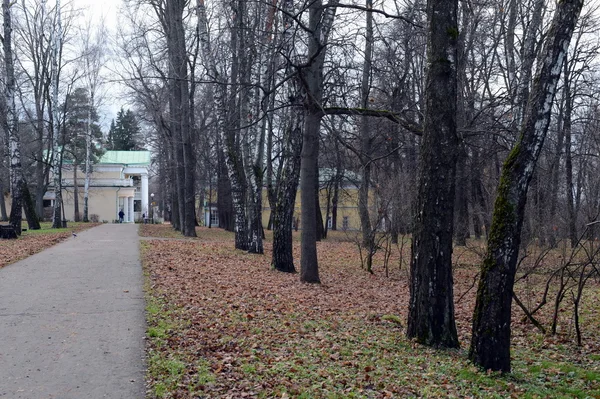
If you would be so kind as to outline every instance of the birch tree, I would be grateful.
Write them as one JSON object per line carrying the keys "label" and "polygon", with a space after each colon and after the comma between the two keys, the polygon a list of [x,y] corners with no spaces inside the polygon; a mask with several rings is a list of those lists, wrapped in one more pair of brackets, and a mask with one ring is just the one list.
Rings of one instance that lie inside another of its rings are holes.
{"label": "birch tree", "polygon": [[294,35],[299,30],[292,17],[297,11],[292,0],[283,0],[281,5],[282,15],[281,56],[285,61],[283,72],[284,76],[287,80],[285,87],[289,104],[289,112],[286,116],[281,146],[280,164],[274,191],[274,199],[272,205],[273,237],[273,248],[271,266],[276,270],[293,273],[296,271],[293,255],[292,230],[295,202],[299,180],[302,143],[302,128],[304,116],[301,101],[302,86],[298,72],[293,63],[299,57],[294,41]]}
{"label": "birch tree", "polygon": [[[228,125],[229,114],[227,104],[227,92],[224,79],[219,72],[215,63],[211,45],[206,8],[204,0],[197,0],[196,5],[198,33],[201,51],[208,75],[213,80],[213,99],[221,143],[225,144],[225,157],[228,173],[231,183],[231,190],[233,202],[235,223],[235,248],[240,249],[247,249],[245,206],[245,181],[241,181],[239,173],[244,171],[239,156],[235,150],[235,138]],[[232,67],[232,76],[236,71]]]}
{"label": "birch tree", "polygon": [[82,35],[83,40],[82,47],[82,60],[84,72],[84,77],[87,86],[89,98],[89,103],[87,115],[86,133],[85,172],[84,189],[83,222],[89,222],[89,191],[92,168],[92,144],[93,142],[92,127],[94,116],[93,114],[96,107],[98,89],[102,82],[100,73],[105,63],[105,51],[104,47],[107,39],[107,33],[102,20],[95,33],[89,20]]}
{"label": "birch tree", "polygon": [[535,80],[528,102],[519,140],[504,163],[496,198],[486,254],[481,269],[481,274],[473,320],[473,331],[469,357],[474,363],[484,368],[506,372],[510,371],[510,349],[511,311],[513,288],[528,188],[548,130],[555,93],[572,34],[583,5],[583,0],[564,0],[558,3],[551,25],[546,37]]}
{"label": "birch tree", "polygon": [[8,134],[9,146],[11,193],[12,203],[10,215],[10,222],[15,228],[18,235],[20,235],[21,231],[23,200],[23,190],[24,180],[21,159],[20,140],[18,128],[18,117],[16,109],[15,98],[16,83],[15,79],[14,60],[12,40],[12,8],[15,4],[8,0],[3,0],[3,41],[5,72],[5,92],[4,94],[6,107],[5,130]]}
{"label": "birch tree", "polygon": [[[47,112],[52,107],[49,103],[51,82],[50,71],[52,56],[51,37],[47,33],[51,23],[52,14],[47,12],[46,0],[33,3],[22,1],[20,9],[21,13],[20,17],[16,22],[18,39],[16,43],[18,52],[17,61],[20,65],[20,69],[25,78],[23,86],[27,85],[33,97],[22,101],[24,104],[33,102],[34,108],[30,113],[28,105],[23,108],[36,134],[36,143],[34,156],[35,162],[35,176],[29,180],[35,184],[35,195],[36,211],[39,217],[43,217],[43,197],[47,189],[52,154],[49,134],[50,130],[47,124],[49,118]],[[22,87],[21,92],[26,91],[26,87]]]}

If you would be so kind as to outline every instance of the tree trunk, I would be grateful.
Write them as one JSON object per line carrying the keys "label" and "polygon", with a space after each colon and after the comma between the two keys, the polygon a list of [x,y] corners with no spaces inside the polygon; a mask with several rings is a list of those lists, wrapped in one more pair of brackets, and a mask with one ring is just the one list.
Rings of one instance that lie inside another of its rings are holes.
{"label": "tree trunk", "polygon": [[175,154],[177,150],[177,145],[174,143],[175,139],[172,135],[169,144],[170,153],[169,160],[169,164],[173,166],[169,168],[170,181],[169,181],[170,203],[171,201],[170,218],[172,227],[177,231],[181,231],[181,221],[180,208],[178,176],[177,164],[178,160],[177,156]]}
{"label": "tree trunk", "polygon": [[[256,143],[253,148],[248,144],[250,156],[248,162],[250,167],[248,173],[250,180],[249,237],[249,253],[264,254],[263,239],[264,232],[262,222],[262,214],[264,175],[264,155],[268,120],[265,116],[260,122],[258,116],[266,113],[266,106],[269,102],[269,98],[264,98],[261,91],[253,86],[252,75],[256,76],[254,84],[265,88],[266,92],[271,92],[274,72],[274,50],[271,44],[272,26],[276,8],[271,7],[266,10],[264,32],[261,36],[262,51],[257,51],[256,45],[248,39],[248,35],[242,35],[244,52],[243,63],[245,71],[243,82],[245,96],[249,100],[244,102],[248,108],[248,118],[250,137],[255,137]],[[241,32],[246,30],[245,25]]]}
{"label": "tree trunk", "polygon": [[59,63],[60,51],[59,49],[62,38],[61,9],[60,0],[56,0],[57,20],[57,27],[52,39],[52,49],[53,53],[52,60],[52,99],[51,103],[52,109],[52,167],[54,190],[55,195],[53,211],[53,221],[52,228],[62,228],[62,156],[59,152],[59,106],[58,102],[59,86]]}
{"label": "tree trunk", "polygon": [[[302,142],[303,113],[299,100],[301,96],[301,86],[297,72],[286,84],[287,94],[291,104],[289,125],[284,132],[282,147],[281,159],[279,164],[278,179],[272,194],[275,198],[271,201],[272,205],[271,219],[273,220],[273,238],[272,267],[277,270],[292,273],[296,271],[294,264],[293,253],[292,226],[295,222],[294,216],[296,196],[300,173]],[[287,61],[286,75],[293,73],[294,69],[289,61],[296,55],[293,34],[295,26],[292,16],[295,12],[293,0],[284,0],[281,4],[284,30],[282,34],[282,51]]]}
{"label": "tree trunk", "polygon": [[86,138],[85,168],[84,193],[84,202],[83,209],[84,207],[83,218],[83,222],[89,222],[89,191],[91,175],[91,156],[92,134],[91,130],[92,120],[92,112],[94,105],[94,91],[93,88],[90,92],[90,103],[88,109],[87,115]]}
{"label": "tree trunk", "polygon": [[564,128],[565,136],[565,166],[567,202],[567,213],[568,235],[572,249],[576,246],[578,241],[577,226],[577,213],[575,210],[575,189],[573,181],[573,167],[571,145],[572,144],[571,129]]}
{"label": "tree trunk", "polygon": [[550,175],[549,200],[548,220],[545,222],[550,224],[549,234],[548,239],[550,248],[556,248],[558,241],[558,223],[556,222],[558,201],[559,201],[559,185],[560,167],[562,155],[562,151],[564,146],[564,115],[566,102],[565,101],[565,96],[568,92],[567,86],[569,86],[568,79],[568,58],[564,64],[564,71],[565,73],[563,87],[563,94],[556,122],[557,130],[557,144],[551,158],[549,174]]}
{"label": "tree trunk", "polygon": [[[177,200],[176,207],[173,208],[173,219],[177,219],[177,223],[173,223],[173,227],[183,234],[185,223],[184,221],[185,215],[185,167],[183,156],[183,148],[181,142],[181,132],[178,126],[172,126],[177,123],[172,123],[171,128],[174,133],[173,143],[175,155],[175,165],[174,169],[175,173],[175,181],[174,179],[175,188],[174,192],[177,194],[173,197]],[[173,121],[174,116],[171,116],[171,120]],[[175,108],[176,106],[171,107]]]}
{"label": "tree trunk", "polygon": [[[361,224],[362,236],[362,245],[369,252],[374,245],[374,235],[373,235],[369,209],[369,192],[371,165],[371,129],[369,125],[369,116],[362,116],[360,123],[360,156],[362,172],[358,196],[358,210]],[[372,11],[367,11],[366,16],[365,46],[361,88],[361,107],[368,110],[370,92],[371,70],[373,47],[373,18]],[[366,0],[366,9],[370,10],[374,7],[372,0]]]}
{"label": "tree trunk", "polygon": [[[44,161],[47,154],[44,154],[44,146],[43,142],[44,136],[43,132],[44,130],[43,126],[36,128],[38,131],[37,139],[39,140],[39,148],[36,152],[36,156],[38,160],[35,165],[35,201],[36,211],[40,219],[44,219],[44,213],[43,198],[47,189],[46,180],[47,175],[46,172],[47,169]],[[43,117],[42,115],[40,122],[43,123]],[[41,128],[41,134],[39,131]]]}
{"label": "tree trunk", "polygon": [[301,281],[312,283],[320,283],[318,268],[318,264],[316,244],[317,240],[317,206],[315,206],[315,199],[317,195],[315,181],[318,180],[317,161],[319,130],[321,116],[316,109],[308,112],[305,118],[303,133],[303,143],[301,157],[300,182],[301,186],[301,207],[302,221],[301,244]]}
{"label": "tree trunk", "polygon": [[1,178],[0,181],[0,197],[1,195],[0,202],[0,217],[2,221],[8,221],[9,219],[7,214],[5,198],[5,193],[4,182]]}
{"label": "tree trunk", "polygon": [[456,47],[458,34],[457,17],[458,0],[448,1],[428,0],[427,5],[428,27],[428,59],[425,100],[425,116],[421,152],[421,167],[418,200],[412,248],[410,297],[407,336],[427,345],[455,348],[459,346],[454,316],[452,265],[452,249],[456,162],[458,143],[456,132],[456,102],[457,98],[456,61]]}
{"label": "tree trunk", "polygon": [[315,203],[316,219],[316,240],[320,241],[326,238],[326,231],[324,227],[324,219],[322,213],[320,202],[320,184],[319,177],[318,154],[318,147],[317,150],[317,162],[315,168],[317,175],[315,181],[316,185],[315,190],[315,195],[314,199]]}
{"label": "tree trunk", "polygon": [[78,178],[77,174],[79,166],[78,165],[76,161],[73,163],[74,169],[73,173],[74,183],[73,191],[74,197],[74,216],[73,218],[74,222],[80,222],[79,201],[79,195]]}
{"label": "tree trunk", "polygon": [[23,179],[22,186],[23,200],[23,204],[29,229],[32,230],[37,230],[41,229],[39,219],[35,208],[35,204],[31,196],[27,183]]}
{"label": "tree trunk", "polygon": [[302,142],[302,119],[300,113],[296,113],[290,127],[286,140],[285,147],[286,149],[285,162],[276,190],[277,199],[273,211],[273,244],[272,267],[280,271],[294,273],[296,270],[294,265],[293,254],[292,227],[294,214],[296,194],[299,180]]}
{"label": "tree trunk", "polygon": [[231,196],[231,185],[229,179],[225,162],[225,156],[219,144],[217,144],[217,156],[219,160],[217,167],[217,207],[219,223],[219,227],[231,232],[235,231],[235,227],[233,215],[233,204]]}
{"label": "tree trunk", "polygon": [[466,246],[467,240],[469,236],[469,223],[468,200],[468,184],[469,182],[467,176],[467,159],[468,155],[464,143],[459,144],[457,167],[456,186],[455,199],[456,225],[454,234],[455,238],[455,244],[458,246]]}
{"label": "tree trunk", "polygon": [[[235,249],[248,250],[248,240],[246,212],[246,180],[243,163],[237,143],[235,126],[232,122],[239,124],[239,116],[229,114],[228,110],[235,111],[235,91],[230,95],[228,100],[226,84],[222,79],[214,61],[214,56],[211,50],[208,29],[208,24],[204,0],[197,0],[198,28],[200,44],[204,60],[207,65],[208,75],[215,80],[213,97],[219,132],[221,141],[225,147],[225,157],[230,182],[235,222]],[[237,86],[238,68],[238,60],[234,57],[231,72],[233,82]],[[232,47],[238,52],[237,36],[242,33],[232,32]]]}
{"label": "tree trunk", "polygon": [[325,57],[325,47],[335,17],[336,7],[340,0],[331,0],[328,8],[324,10],[322,0],[314,0],[309,7],[309,26],[308,59],[310,63],[302,72],[302,80],[306,91],[305,116],[303,134],[303,144],[301,156],[301,175],[300,179],[301,191],[302,232],[301,241],[301,270],[300,277],[301,281],[311,283],[320,283],[318,265],[316,244],[317,240],[317,210],[314,202],[317,197],[318,177],[318,155],[320,123],[323,115],[321,109],[322,92],[324,79],[323,72]]}
{"label": "tree trunk", "polygon": [[4,30],[3,44],[5,57],[4,61],[6,74],[5,89],[6,113],[5,124],[5,131],[8,132],[10,153],[10,172],[12,199],[12,204],[10,216],[10,222],[15,228],[17,235],[21,235],[22,213],[22,206],[23,196],[22,189],[24,181],[21,161],[20,142],[20,138],[18,130],[18,116],[16,112],[15,97],[16,84],[15,80],[14,65],[12,46],[12,17],[11,8],[14,4],[7,0],[3,0]]}
{"label": "tree trunk", "polygon": [[165,3],[166,19],[163,23],[167,40],[167,50],[170,63],[169,101],[170,125],[174,141],[177,170],[177,191],[181,233],[187,237],[196,237],[195,224],[196,220],[195,213],[195,158],[193,148],[193,134],[190,126],[189,89],[187,62],[188,64],[183,15],[186,5],[185,0],[173,0]]}
{"label": "tree trunk", "polygon": [[332,197],[331,218],[332,221],[331,226],[331,230],[335,231],[337,230],[338,208],[340,186],[342,182],[343,174],[344,170],[343,169],[341,155],[339,147],[336,139],[336,172],[335,177],[333,183],[333,193]]}
{"label": "tree trunk", "polygon": [[510,345],[512,296],[528,187],[549,126],[553,102],[563,62],[566,56],[571,36],[583,4],[583,0],[564,0],[559,2],[546,40],[534,86],[530,95],[520,139],[509,155],[504,164],[497,193],[487,251],[481,269],[481,274],[473,320],[473,331],[469,357],[475,364],[483,368],[505,372],[510,372]]}

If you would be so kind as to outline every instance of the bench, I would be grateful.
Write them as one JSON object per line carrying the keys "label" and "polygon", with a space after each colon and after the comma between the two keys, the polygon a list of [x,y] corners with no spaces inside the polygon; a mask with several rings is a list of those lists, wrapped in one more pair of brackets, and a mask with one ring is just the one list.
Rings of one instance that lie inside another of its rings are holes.
{"label": "bench", "polygon": [[17,234],[14,226],[12,225],[0,225],[0,238],[3,239],[17,239]]}

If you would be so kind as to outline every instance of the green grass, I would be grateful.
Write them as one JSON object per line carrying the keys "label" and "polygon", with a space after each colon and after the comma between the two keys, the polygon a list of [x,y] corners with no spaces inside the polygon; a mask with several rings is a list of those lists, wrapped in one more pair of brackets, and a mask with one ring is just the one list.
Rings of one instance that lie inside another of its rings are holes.
{"label": "green grass", "polygon": [[[152,289],[146,268],[144,268],[145,281],[144,285],[146,300],[146,306],[147,334],[149,345],[147,364],[146,380],[151,382],[151,398],[168,398],[183,385],[192,397],[206,385],[214,382],[215,378],[208,361],[201,359],[191,359],[184,353],[168,352],[169,339],[175,336],[189,327],[190,323],[181,317],[182,309],[176,307],[166,301],[164,296]],[[149,242],[140,242],[142,253],[150,248]]]}
{"label": "green grass", "polygon": [[68,222],[68,228],[58,228],[54,229],[51,222],[41,222],[40,225],[41,229],[37,230],[31,230],[25,222],[22,227],[28,229],[22,233],[23,236],[32,235],[40,235],[53,234],[63,232],[68,232],[79,229],[83,228],[92,227],[93,225],[89,223],[81,222]]}

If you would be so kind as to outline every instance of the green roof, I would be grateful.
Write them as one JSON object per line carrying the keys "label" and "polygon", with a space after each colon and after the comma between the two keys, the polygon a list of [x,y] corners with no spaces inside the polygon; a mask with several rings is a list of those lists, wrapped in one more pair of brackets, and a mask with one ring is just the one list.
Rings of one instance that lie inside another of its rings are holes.
{"label": "green roof", "polygon": [[115,164],[138,165],[150,165],[150,151],[106,151],[99,160],[98,164]]}

